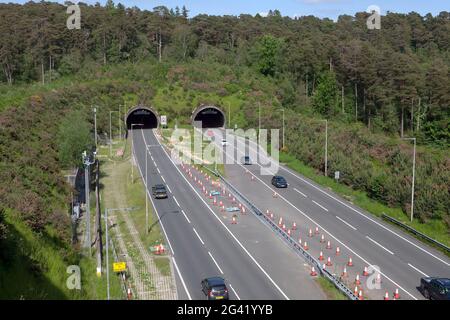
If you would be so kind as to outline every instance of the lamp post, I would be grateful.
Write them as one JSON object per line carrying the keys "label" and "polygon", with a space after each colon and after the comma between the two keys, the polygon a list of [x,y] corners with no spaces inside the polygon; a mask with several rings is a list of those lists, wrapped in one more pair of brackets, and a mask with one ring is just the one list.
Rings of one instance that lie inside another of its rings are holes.
{"label": "lamp post", "polygon": [[327,176],[328,170],[328,121],[329,120],[325,119],[325,153],[325,166],[324,170],[325,172],[325,176]]}
{"label": "lamp post", "polygon": [[[132,185],[134,182],[134,170],[133,166],[134,152],[134,146],[133,133],[131,136],[131,141],[132,145],[131,150],[131,157],[132,161],[131,165],[132,171],[131,175],[132,181]],[[132,124],[131,125],[131,132],[133,131],[133,127],[136,126],[143,126],[143,124],[138,124],[134,123]]]}
{"label": "lamp post", "polygon": [[109,129],[110,141],[109,145],[110,143],[110,158],[112,155],[112,127],[111,123],[112,121],[111,119],[112,113],[117,112],[119,112],[119,120],[120,118],[120,111],[110,111],[109,124]]}
{"label": "lamp post", "polygon": [[97,120],[96,122],[97,116],[97,108],[95,107],[93,108],[94,116],[94,133],[95,147],[97,151]]}
{"label": "lamp post", "polygon": [[282,149],[286,148],[285,147],[285,109],[283,108],[279,110],[283,111],[282,112],[282,133],[283,131],[282,140]]}
{"label": "lamp post", "polygon": [[411,222],[413,221],[414,209],[414,200],[415,180],[415,176],[416,156],[416,138],[402,138],[402,140],[408,140],[413,141],[414,146],[413,147],[413,160],[412,177],[412,181],[411,200],[411,209],[410,218]]}
{"label": "lamp post", "polygon": [[95,160],[96,152],[94,152],[94,157],[93,161],[89,161],[89,156],[88,156],[86,151],[84,151],[82,155],[82,159],[83,163],[85,166],[85,194],[86,216],[86,223],[87,243],[88,247],[89,245],[89,249],[90,257],[92,252],[91,247],[91,237],[90,216],[90,194],[89,175],[90,169],[89,171],[90,165],[95,164]]}

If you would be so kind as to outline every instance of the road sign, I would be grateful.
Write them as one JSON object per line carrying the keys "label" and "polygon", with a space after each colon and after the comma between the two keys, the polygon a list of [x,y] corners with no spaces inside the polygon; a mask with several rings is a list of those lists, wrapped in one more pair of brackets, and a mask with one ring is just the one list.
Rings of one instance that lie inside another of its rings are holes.
{"label": "road sign", "polygon": [[336,171],[334,176],[335,178],[335,180],[339,180],[340,176],[340,172],[338,171]]}
{"label": "road sign", "polygon": [[161,115],[161,125],[163,126],[167,126],[167,116],[165,115]]}
{"label": "road sign", "polygon": [[116,272],[121,272],[126,271],[126,262],[116,262],[114,263],[113,264],[113,271]]}

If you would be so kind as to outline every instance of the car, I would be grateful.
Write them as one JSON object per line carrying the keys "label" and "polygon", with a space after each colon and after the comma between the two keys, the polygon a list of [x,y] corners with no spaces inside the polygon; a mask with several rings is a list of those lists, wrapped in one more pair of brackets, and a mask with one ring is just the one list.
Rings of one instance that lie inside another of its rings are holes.
{"label": "car", "polygon": [[421,278],[420,289],[425,298],[432,300],[450,300],[450,278],[427,277],[423,277],[425,278]]}
{"label": "car", "polygon": [[227,139],[222,139],[221,144],[223,145],[221,146],[225,146],[229,144],[227,142],[226,140]]}
{"label": "car", "polygon": [[211,277],[205,279],[201,282],[202,288],[203,293],[205,294],[208,300],[228,300],[229,298],[228,289],[223,278],[219,277]]}
{"label": "car", "polygon": [[249,156],[244,156],[242,159],[242,164],[246,165],[250,165],[252,164],[251,160]]}
{"label": "car", "polygon": [[152,190],[153,196],[157,199],[161,199],[166,198],[168,197],[167,193],[166,188],[163,184],[158,184],[154,186],[153,185]]}
{"label": "car", "polygon": [[287,182],[285,178],[281,176],[274,176],[271,181],[272,185],[273,185],[278,188],[287,188],[288,186]]}

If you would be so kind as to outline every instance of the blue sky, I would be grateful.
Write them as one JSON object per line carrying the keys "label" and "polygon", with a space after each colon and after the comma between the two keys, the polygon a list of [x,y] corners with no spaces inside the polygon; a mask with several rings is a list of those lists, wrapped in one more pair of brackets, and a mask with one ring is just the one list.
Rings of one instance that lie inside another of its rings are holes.
{"label": "blue sky", "polygon": [[[335,19],[342,14],[348,14],[352,15],[356,12],[365,11],[371,5],[377,5],[381,10],[383,14],[387,11],[406,13],[413,11],[417,12],[423,15],[427,13],[431,13],[435,15],[442,11],[450,11],[450,0],[254,0],[165,0],[161,1],[149,0],[115,0],[116,3],[120,2],[126,6],[136,6],[143,9],[151,9],[156,6],[160,5],[164,5],[170,8],[177,6],[182,7],[184,4],[190,11],[190,16],[194,16],[200,13],[205,13],[213,15],[238,15],[241,13],[248,13],[253,15],[257,13],[266,13],[271,9],[279,9],[283,15],[291,16],[314,15],[322,18],[327,17]],[[0,3],[10,2],[23,3],[27,0],[0,0]],[[98,1],[92,0],[84,0],[83,2],[93,4]],[[98,0],[103,5],[107,0]],[[63,4],[64,1],[57,1]]]}

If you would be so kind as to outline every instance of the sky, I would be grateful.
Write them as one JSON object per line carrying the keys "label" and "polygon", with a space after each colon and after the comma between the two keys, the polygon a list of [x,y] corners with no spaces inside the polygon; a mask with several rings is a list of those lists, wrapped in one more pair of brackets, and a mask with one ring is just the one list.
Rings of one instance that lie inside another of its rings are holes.
{"label": "sky", "polygon": [[[254,0],[164,0],[160,1],[150,0],[113,0],[116,4],[120,2],[127,7],[131,7],[136,6],[142,9],[146,9],[150,10],[156,6],[163,5],[169,8],[181,7],[184,5],[188,8],[190,17],[203,13],[211,15],[237,15],[244,13],[255,15],[256,13],[265,14],[271,9],[276,9],[280,10],[283,16],[296,16],[313,15],[322,18],[328,17],[334,20],[341,14],[347,14],[352,15],[357,12],[366,11],[369,6],[374,5],[379,6],[383,15],[388,11],[400,13],[408,13],[414,11],[424,15],[428,13],[435,15],[442,11],[450,11],[450,0]],[[85,0],[81,2],[92,4],[97,2],[104,4],[107,0]],[[28,0],[0,0],[0,3],[14,2],[15,3],[24,3]],[[65,3],[61,0],[56,2]]]}

